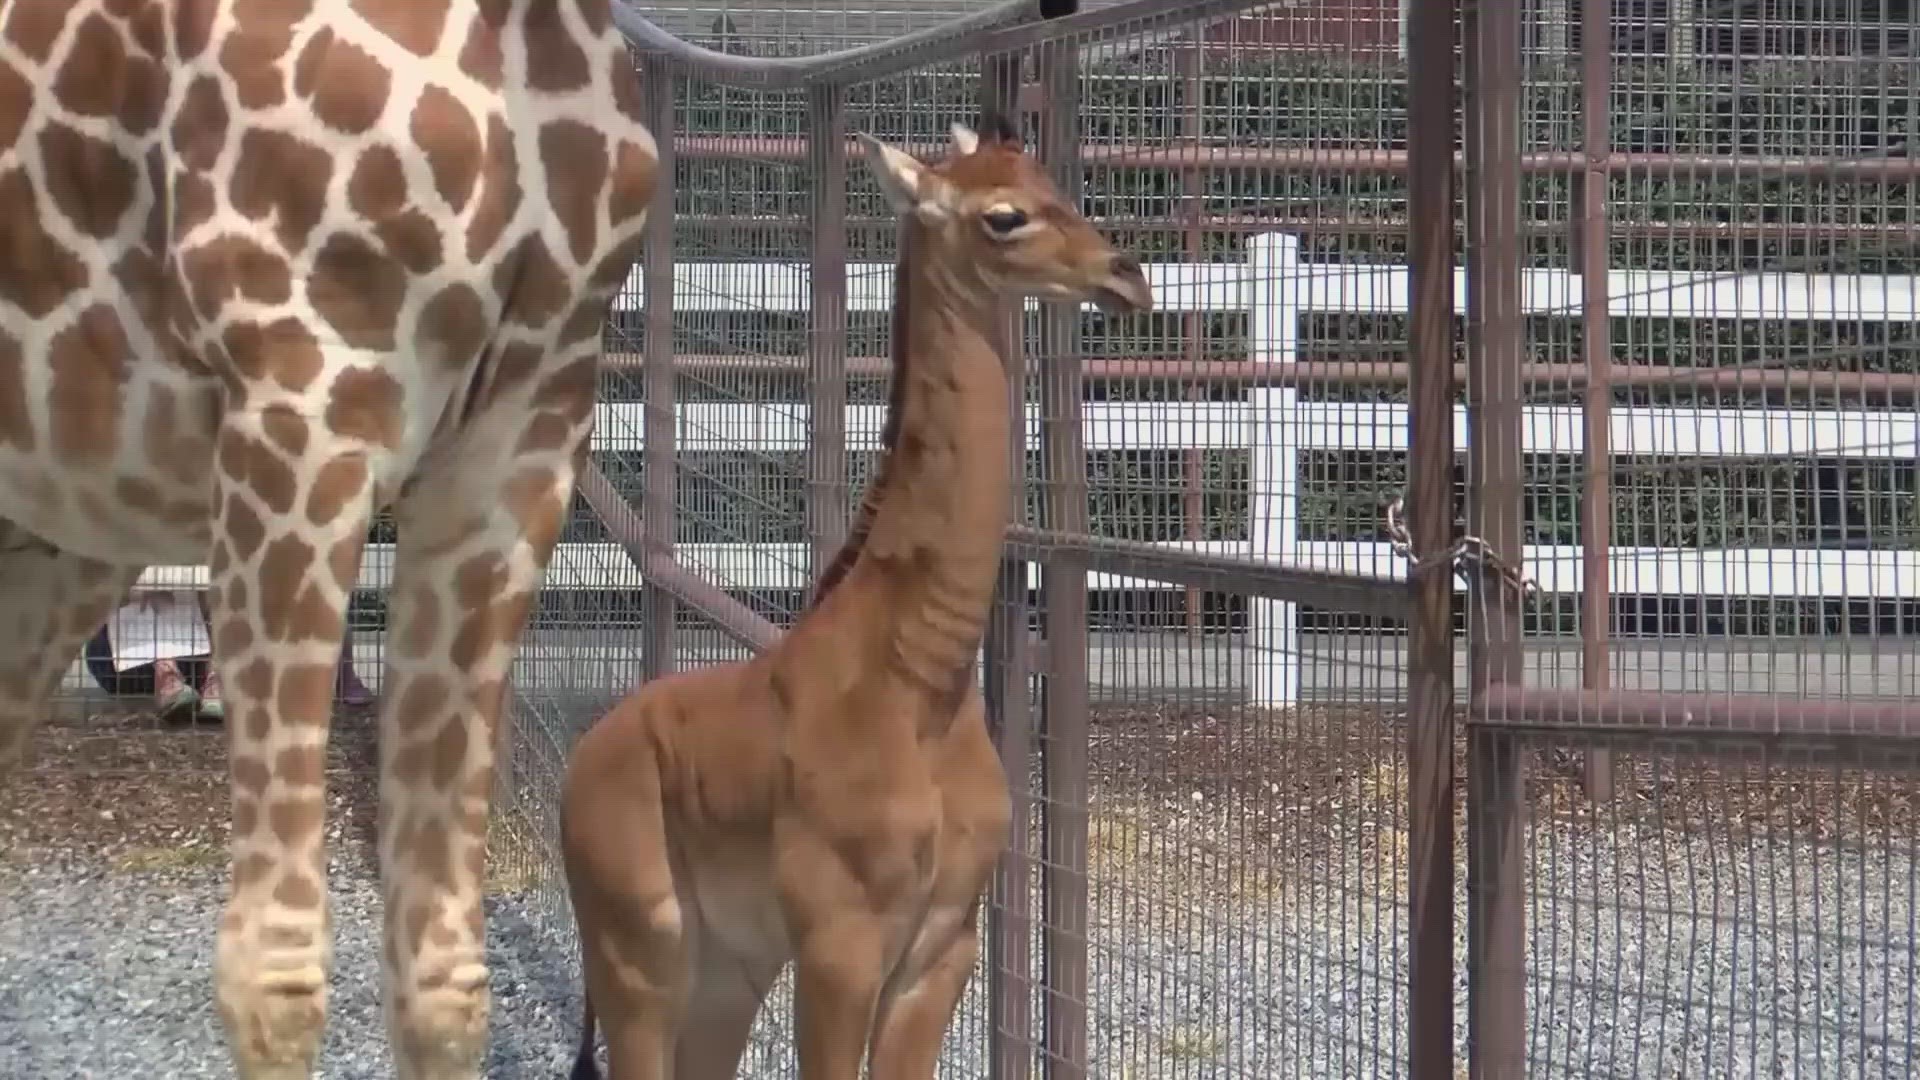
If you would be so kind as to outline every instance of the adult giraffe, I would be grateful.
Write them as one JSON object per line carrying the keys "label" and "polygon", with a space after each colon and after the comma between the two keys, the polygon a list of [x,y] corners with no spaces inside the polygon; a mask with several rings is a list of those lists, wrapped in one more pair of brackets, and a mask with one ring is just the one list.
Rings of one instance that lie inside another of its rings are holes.
{"label": "adult giraffe", "polygon": [[233,787],[231,892],[217,932],[216,997],[237,1074],[245,1080],[309,1077],[324,1023],[331,934],[323,869],[323,764],[333,672],[371,516],[391,505],[399,523],[387,689],[381,713],[380,858],[385,904],[385,1013],[399,1076],[427,1080],[477,1077],[489,1011],[481,894],[494,729],[510,660],[560,529],[589,437],[604,314],[630,268],[655,183],[657,151],[639,116],[637,80],[606,0],[0,0],[0,776],[17,758],[61,671],[149,563],[208,563],[216,660],[227,698]]}

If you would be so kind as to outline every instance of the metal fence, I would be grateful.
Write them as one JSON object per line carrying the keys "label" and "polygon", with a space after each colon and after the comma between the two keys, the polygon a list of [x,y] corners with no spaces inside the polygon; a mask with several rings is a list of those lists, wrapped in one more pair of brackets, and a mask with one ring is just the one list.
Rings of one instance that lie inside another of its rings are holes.
{"label": "metal fence", "polygon": [[[1100,227],[1147,264],[1160,309],[1128,319],[1032,306],[1011,326],[1025,369],[1022,492],[981,671],[1019,822],[993,888],[989,941],[948,1042],[943,1076],[1161,1077],[1478,1076],[1908,1076],[1914,1071],[1920,667],[1920,450],[1915,421],[1917,97],[1911,5],[1888,0],[1629,2],[1122,0],[1041,22],[1038,3],[953,6],[967,20],[824,60],[698,52],[628,20],[672,188],[613,321],[591,468],[522,652],[492,849],[496,885],[537,900],[557,951],[573,952],[556,847],[556,790],[570,742],[614,697],[662,671],[742,656],[774,639],[838,541],[877,452],[894,223],[852,154],[852,130],[928,147],[987,104],[1010,112]],[[377,686],[385,548],[371,547],[356,612],[360,676]],[[747,1059],[750,1076],[793,1074],[779,995]],[[76,756],[59,768],[178,772],[156,741],[150,758]],[[190,568],[160,568],[150,581],[193,583]]]}

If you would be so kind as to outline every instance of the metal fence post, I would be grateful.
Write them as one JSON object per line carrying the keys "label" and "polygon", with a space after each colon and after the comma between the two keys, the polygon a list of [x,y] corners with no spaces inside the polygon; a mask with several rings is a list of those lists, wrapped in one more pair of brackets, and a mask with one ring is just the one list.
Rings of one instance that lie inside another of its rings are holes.
{"label": "metal fence post", "polygon": [[[990,1080],[1027,1080],[1032,1066],[1032,865],[1035,857],[1031,838],[1032,672],[1027,561],[1010,556],[1002,561],[995,610],[984,645],[986,703],[1012,799],[1012,820],[995,887],[995,902],[987,913],[992,959],[988,967],[990,1052],[988,1068]],[[999,350],[1014,391],[1007,405],[1015,418],[1010,430],[1010,521],[1024,523],[1027,493],[1024,348],[1019,328],[1022,316],[1017,306],[1005,312]],[[991,55],[983,59],[980,94],[981,110],[1014,117],[1019,88],[1020,53]]]}
{"label": "metal fence post", "polygon": [[847,139],[844,85],[833,83],[809,87],[809,160],[813,197],[811,206],[810,313],[808,386],[809,420],[806,484],[806,527],[811,546],[810,574],[816,578],[840,550],[848,528],[848,467],[846,425],[847,383],[846,360],[848,286],[847,193]]}
{"label": "metal fence post", "polygon": [[[1521,312],[1521,7],[1510,0],[1468,0],[1463,23],[1464,105],[1468,366],[1468,529],[1501,558],[1518,563],[1523,539],[1521,516],[1524,322]],[[1524,758],[1521,744],[1510,734],[1475,726],[1468,747],[1468,989],[1470,1068],[1474,1080],[1522,1080],[1525,1064]],[[1496,573],[1469,574],[1469,693],[1476,701],[1490,690],[1521,684],[1521,594]]]}
{"label": "metal fence post", "polygon": [[[1581,633],[1582,637],[1582,687],[1589,690],[1606,690],[1609,684],[1611,497],[1610,417],[1612,404],[1608,200],[1607,159],[1610,153],[1611,9],[1592,2],[1583,7],[1581,52],[1583,145],[1587,170],[1573,175],[1577,219],[1575,248],[1582,279],[1582,343],[1585,365],[1583,472]],[[1613,790],[1612,751],[1596,747],[1585,754],[1585,785],[1590,799],[1610,800]]]}
{"label": "metal fence post", "polygon": [[[1043,570],[1044,621],[1048,656],[1044,703],[1045,996],[1048,1080],[1084,1080],[1087,1068],[1088,770],[1089,648],[1086,556],[1064,551],[1055,553]],[[1043,317],[1039,347],[1041,434],[1045,490],[1044,527],[1069,536],[1090,532],[1083,422],[1084,380],[1080,359],[1079,308],[1053,305]],[[1085,182],[1080,156],[1080,83],[1078,46],[1070,42],[1049,42],[1036,47],[1037,75],[1047,94],[1041,117],[1039,150],[1070,206],[1080,207]]]}
{"label": "metal fence post", "polygon": [[[674,336],[674,212],[676,189],[674,74],[669,63],[650,57],[642,73],[647,121],[658,148],[660,178],[644,229],[642,252],[644,293],[643,395],[644,399],[642,509],[648,555],[672,560],[678,526],[675,519],[676,486]],[[648,574],[642,589],[643,675],[648,681],[674,671],[677,650],[676,603],[672,594]]]}
{"label": "metal fence post", "polygon": [[1454,270],[1453,136],[1455,0],[1413,0],[1409,18],[1409,247],[1412,288],[1410,312],[1409,525],[1416,566],[1409,576],[1410,598],[1406,763],[1408,780],[1410,986],[1408,1042],[1412,1080],[1453,1080],[1454,758],[1453,572],[1445,557],[1453,532],[1454,393],[1453,354]]}

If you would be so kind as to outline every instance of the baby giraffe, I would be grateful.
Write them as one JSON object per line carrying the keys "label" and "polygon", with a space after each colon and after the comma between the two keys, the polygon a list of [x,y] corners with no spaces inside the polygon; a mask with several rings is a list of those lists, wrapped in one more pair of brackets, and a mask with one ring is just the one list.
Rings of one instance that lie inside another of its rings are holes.
{"label": "baby giraffe", "polygon": [[1010,382],[994,345],[1008,301],[1033,296],[1134,313],[1151,308],[1152,292],[1136,259],[1117,253],[1061,195],[1004,120],[992,118],[977,132],[955,124],[950,155],[932,167],[863,135],[864,158],[902,219],[892,327],[893,376],[880,467],[844,547],[822,576],[810,606],[783,638],[758,658],[660,678],[625,698],[583,736],[570,757],[561,810],[564,863],[582,943],[587,1001],[575,1080],[594,1078],[594,1016],[605,1025],[613,1080],[731,1080],[768,987],[789,960],[797,963],[795,1027],[800,1075],[807,1080],[856,1080],[864,1055],[875,1080],[931,1080],[948,1023],[976,960],[978,905],[1008,833],[1011,803],[974,675],[1010,508]]}

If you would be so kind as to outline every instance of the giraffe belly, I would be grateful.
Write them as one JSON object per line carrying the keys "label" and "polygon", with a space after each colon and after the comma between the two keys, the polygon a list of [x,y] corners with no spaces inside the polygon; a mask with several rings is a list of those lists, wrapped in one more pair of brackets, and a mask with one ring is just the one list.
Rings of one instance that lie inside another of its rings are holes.
{"label": "giraffe belly", "polygon": [[771,872],[772,854],[763,844],[730,844],[724,842],[702,847],[697,863],[689,867],[702,935],[708,944],[738,958],[751,958],[760,963],[780,963],[790,958],[791,949]]}
{"label": "giraffe belly", "polygon": [[[146,480],[116,470],[50,466],[47,462],[11,457],[0,460],[0,515],[46,542],[75,554],[119,565],[190,565],[204,563],[209,552],[211,515],[210,482],[195,488],[156,493],[151,503],[146,501]],[[127,498],[128,490],[142,493],[131,503]]]}

